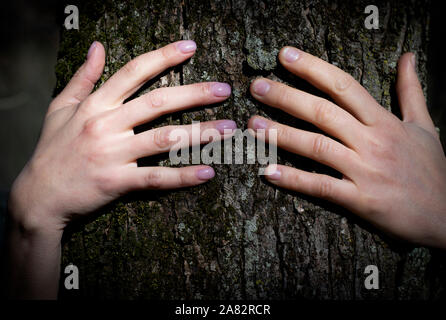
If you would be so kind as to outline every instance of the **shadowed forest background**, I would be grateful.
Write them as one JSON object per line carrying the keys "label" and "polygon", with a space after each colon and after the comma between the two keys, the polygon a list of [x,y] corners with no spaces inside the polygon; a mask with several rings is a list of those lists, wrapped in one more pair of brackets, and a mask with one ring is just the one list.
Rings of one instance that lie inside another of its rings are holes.
{"label": "shadowed forest background", "polygon": [[[398,115],[398,107],[394,88],[397,59],[403,52],[412,51],[417,55],[418,71],[435,124],[439,127],[444,147],[446,127],[446,68],[441,48],[445,31],[440,15],[442,11],[437,1],[377,1],[373,3],[380,9],[380,30],[364,29],[366,1],[135,1],[90,1],[84,2],[41,2],[21,1],[2,3],[1,35],[3,43],[0,58],[0,142],[4,155],[0,160],[0,187],[4,197],[10,185],[31,154],[37,140],[42,121],[51,97],[62,89],[83,61],[91,41],[98,40],[104,44],[107,52],[105,71],[101,83],[133,57],[179,39],[194,39],[199,47],[191,60],[166,72],[143,88],[138,94],[163,85],[171,86],[204,81],[225,81],[233,86],[233,95],[227,102],[166,116],[135,131],[141,131],[156,126],[226,118],[234,119],[242,129],[252,115],[259,114],[299,128],[314,128],[257,102],[249,95],[248,86],[257,76],[265,76],[320,95],[315,89],[284,70],[277,62],[277,53],[283,45],[293,45],[322,58],[350,73],[385,107]],[[412,299],[440,299],[446,297],[446,256],[444,252],[411,246],[388,238],[369,225],[341,208],[325,202],[273,187],[257,176],[258,165],[215,165],[216,178],[205,185],[173,192],[149,192],[130,195],[104,209],[97,218],[75,224],[65,233],[62,266],[73,263],[80,269],[80,290],[68,292],[61,287],[60,294],[62,298],[89,297],[117,298],[206,299]],[[281,151],[278,162],[311,171],[337,173],[306,159]],[[80,30],[63,30],[64,8],[68,3],[78,5],[80,14]],[[380,269],[380,290],[364,290],[364,268],[372,263]],[[141,165],[168,164],[168,155],[140,160]]]}

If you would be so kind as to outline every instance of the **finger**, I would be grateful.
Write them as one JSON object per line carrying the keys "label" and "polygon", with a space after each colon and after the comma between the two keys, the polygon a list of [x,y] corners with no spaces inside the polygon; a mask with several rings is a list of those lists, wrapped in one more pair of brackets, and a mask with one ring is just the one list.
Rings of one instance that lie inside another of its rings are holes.
{"label": "finger", "polygon": [[194,166],[178,168],[162,167],[135,167],[129,168],[125,175],[123,176],[122,181],[123,188],[127,191],[131,191],[147,189],[173,189],[192,186],[201,184],[211,179],[216,175],[214,171],[211,167],[199,165],[201,166]]}
{"label": "finger", "polygon": [[78,70],[64,89],[53,101],[50,106],[49,111],[50,112],[69,105],[75,105],[81,102],[90,94],[103,71],[105,63],[105,50],[103,46],[100,42],[96,41],[91,45],[87,55],[87,60]]}
{"label": "finger", "polygon": [[104,104],[113,107],[121,104],[126,99],[139,89],[144,83],[159,74],[166,69],[176,65],[184,61],[192,56],[196,49],[196,43],[190,40],[174,42],[159,49],[141,55],[132,60],[114,74],[100,89],[95,92],[95,97]]}
{"label": "finger", "polygon": [[262,78],[254,81],[251,85],[251,92],[256,99],[264,103],[282,110],[292,115],[315,125],[332,136],[337,137],[349,145],[354,145],[355,140],[364,126],[349,113],[327,100],[290,87],[283,84]]}
{"label": "finger", "polygon": [[254,130],[256,137],[267,141],[276,140],[277,146],[289,151],[312,159],[321,163],[329,166],[350,177],[352,170],[359,169],[360,158],[357,153],[338,142],[324,135],[297,129],[257,116],[250,119],[248,127]]}
{"label": "finger", "polygon": [[328,200],[343,206],[352,207],[355,201],[358,197],[358,191],[354,183],[345,179],[339,179],[326,175],[308,172],[286,166],[273,164],[268,166],[265,171],[265,178],[270,182],[280,187],[323,199]]}
{"label": "finger", "polygon": [[130,137],[126,141],[123,153],[130,157],[130,161],[134,161],[137,159],[173,150],[178,150],[192,145],[196,145],[213,141],[217,141],[231,136],[236,128],[236,123],[231,120],[218,120],[189,125],[175,126],[168,126],[152,129]]}
{"label": "finger", "polygon": [[292,47],[284,47],[279,54],[279,59],[286,69],[309,82],[322,91],[330,95],[335,101],[340,106],[348,111],[364,124],[371,125],[380,119],[386,112],[365,89],[349,74],[329,63],[319,58]]}
{"label": "finger", "polygon": [[157,118],[164,114],[186,109],[196,106],[216,103],[225,100],[231,93],[231,88],[227,83],[210,82],[208,83],[201,83],[188,85],[177,87],[168,87],[156,89],[144,95],[124,104],[121,108],[114,109],[112,117],[116,127],[120,129],[131,129],[139,125]]}
{"label": "finger", "polygon": [[437,136],[436,130],[428,111],[423,91],[417,76],[415,68],[415,55],[412,53],[405,53],[400,59],[398,65],[398,74],[396,88],[399,102],[403,119],[403,121],[415,123]]}

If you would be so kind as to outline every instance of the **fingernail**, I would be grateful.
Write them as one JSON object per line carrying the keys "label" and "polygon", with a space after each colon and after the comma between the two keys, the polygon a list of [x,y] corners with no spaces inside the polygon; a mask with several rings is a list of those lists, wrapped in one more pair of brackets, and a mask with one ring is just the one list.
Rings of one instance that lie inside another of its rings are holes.
{"label": "fingernail", "polygon": [[284,49],[283,54],[284,59],[288,62],[292,62],[296,61],[299,57],[299,52],[297,49],[290,47],[288,47]]}
{"label": "fingernail", "polygon": [[[218,122],[215,127],[221,134],[230,133],[237,128],[237,126],[235,122],[231,120],[224,120]],[[226,133],[225,131],[226,129]]]}
{"label": "fingernail", "polygon": [[264,119],[260,118],[255,118],[253,122],[253,126],[255,130],[264,129],[266,129],[268,125],[267,126],[267,122]]}
{"label": "fingernail", "polygon": [[281,177],[281,172],[282,171],[278,170],[277,165],[270,165],[272,166],[268,166],[265,170],[265,175],[269,178],[267,179],[275,180],[279,180]]}
{"label": "fingernail", "polygon": [[191,40],[185,40],[177,43],[177,49],[181,51],[183,53],[189,53],[195,51],[197,47],[195,42]]}
{"label": "fingernail", "polygon": [[199,179],[204,180],[208,180],[214,177],[215,176],[215,172],[214,172],[213,168],[209,167],[207,168],[201,169],[196,172],[196,175]]}
{"label": "fingernail", "polygon": [[270,85],[267,81],[263,80],[256,80],[253,85],[253,90],[256,94],[261,96],[266,94],[269,90],[270,89]]}
{"label": "fingernail", "polygon": [[226,97],[230,95],[231,93],[231,88],[229,84],[225,83],[214,83],[211,87],[211,91],[215,97]]}
{"label": "fingernail", "polygon": [[97,41],[94,41],[91,45],[88,51],[87,56],[87,60],[89,59],[97,46]]}
{"label": "fingernail", "polygon": [[416,58],[415,54],[412,54],[411,59],[412,66],[415,68],[416,66]]}

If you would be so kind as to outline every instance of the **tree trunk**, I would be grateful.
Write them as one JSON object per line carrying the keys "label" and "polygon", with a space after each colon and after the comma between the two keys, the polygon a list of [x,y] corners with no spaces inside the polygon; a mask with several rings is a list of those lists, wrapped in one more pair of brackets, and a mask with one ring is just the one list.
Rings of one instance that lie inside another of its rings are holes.
{"label": "tree trunk", "polygon": [[[79,267],[80,291],[65,290],[61,273],[61,297],[148,298],[175,299],[284,299],[297,298],[320,299],[424,299],[445,297],[445,253],[400,243],[386,237],[370,225],[343,209],[332,204],[274,187],[258,176],[259,165],[214,165],[217,177],[203,185],[178,191],[160,192],[142,192],[123,198],[86,223],[75,225],[65,234],[62,269],[71,262]],[[166,124],[185,124],[195,120],[233,119],[245,130],[249,118],[257,113],[299,128],[314,128],[283,113],[255,101],[249,94],[249,85],[255,77],[265,76],[316,94],[320,93],[282,68],[277,61],[278,50],[285,45],[292,45],[314,54],[352,74],[384,107],[397,113],[398,106],[394,90],[397,60],[402,53],[410,50],[416,52],[420,78],[425,88],[430,4],[425,1],[374,1],[379,9],[379,30],[369,30],[364,27],[366,1],[259,1],[255,0],[195,1],[188,0],[138,1],[108,1],[91,0],[80,6],[80,30],[63,30],[57,70],[57,92],[61,90],[84,59],[89,45],[93,40],[100,40],[106,47],[107,55],[103,82],[133,57],[180,39],[194,39],[199,48],[191,60],[163,74],[158,82],[151,81],[139,94],[160,86],[175,86],[205,81],[224,81],[231,84],[234,93],[227,102],[166,116],[138,130]],[[317,163],[280,150],[278,163],[291,165],[305,170],[338,174]],[[379,290],[368,290],[364,287],[365,267],[374,264],[379,268]],[[141,165],[169,165],[168,154],[141,160]]]}

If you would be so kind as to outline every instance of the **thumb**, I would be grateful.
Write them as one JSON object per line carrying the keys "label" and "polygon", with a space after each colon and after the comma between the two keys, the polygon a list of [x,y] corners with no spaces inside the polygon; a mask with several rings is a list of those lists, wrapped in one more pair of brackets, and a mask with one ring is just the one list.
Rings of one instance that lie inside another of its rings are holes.
{"label": "thumb", "polygon": [[401,111],[403,117],[403,121],[415,123],[421,127],[437,136],[436,130],[428,111],[425,98],[419,81],[416,73],[415,64],[415,55],[412,53],[405,53],[400,59],[398,63],[398,72],[396,88],[399,103]]}
{"label": "thumb", "polygon": [[64,89],[52,102],[49,108],[48,113],[52,112],[68,105],[78,104],[86,98],[90,94],[103,71],[105,63],[105,50],[102,44],[95,40],[90,47],[87,55],[87,59],[81,67],[80,67]]}

